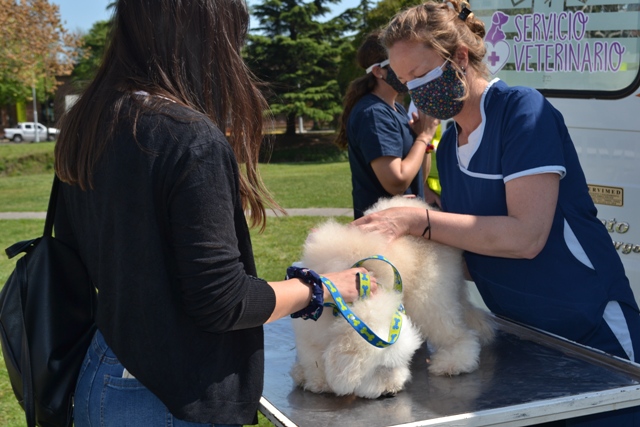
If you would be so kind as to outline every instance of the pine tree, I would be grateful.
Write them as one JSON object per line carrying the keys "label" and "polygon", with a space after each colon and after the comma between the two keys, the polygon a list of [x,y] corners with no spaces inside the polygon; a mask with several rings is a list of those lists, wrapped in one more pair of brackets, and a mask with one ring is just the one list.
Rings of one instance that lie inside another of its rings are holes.
{"label": "pine tree", "polygon": [[266,0],[252,8],[252,13],[261,25],[249,37],[249,41],[245,51],[245,56],[250,67],[259,79],[266,83],[267,95],[272,111],[275,115],[285,115],[287,124],[286,134],[295,134],[296,117],[301,116],[307,117],[319,123],[332,122],[341,110],[341,95],[337,80],[337,76],[342,45],[341,38],[344,28],[344,24],[334,19],[326,22],[318,21],[330,11],[326,3],[335,3],[339,0],[317,0],[306,3],[300,0]]}

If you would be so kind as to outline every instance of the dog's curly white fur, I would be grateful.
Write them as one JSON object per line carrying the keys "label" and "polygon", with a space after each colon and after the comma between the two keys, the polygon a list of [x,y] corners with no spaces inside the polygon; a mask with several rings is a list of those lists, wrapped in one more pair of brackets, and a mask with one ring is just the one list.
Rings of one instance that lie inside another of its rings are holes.
{"label": "dog's curly white fur", "polygon": [[[316,393],[331,392],[340,395],[354,394],[361,397],[374,398],[399,392],[411,376],[409,365],[414,353],[426,338],[434,351],[429,364],[429,371],[436,375],[455,375],[473,371],[478,368],[481,344],[490,342],[494,335],[493,325],[485,312],[470,303],[463,275],[461,250],[412,236],[401,237],[390,244],[379,234],[364,232],[357,228],[339,224],[330,219],[313,231],[305,241],[302,261],[303,265],[316,271],[340,271],[351,267],[355,262],[372,255],[383,255],[395,265],[402,277],[404,290],[402,296],[392,290],[393,272],[388,265],[379,261],[368,261],[363,265],[375,276],[380,288],[371,298],[356,301],[351,308],[367,325],[381,337],[386,340],[391,317],[402,301],[406,310],[400,335],[395,344],[385,348],[377,348],[368,343],[340,316],[334,317],[328,308],[316,322],[294,319],[293,323],[296,339],[297,359],[290,373],[297,385]],[[399,206],[429,208],[423,200],[395,197],[390,199],[382,199],[365,213]]]}

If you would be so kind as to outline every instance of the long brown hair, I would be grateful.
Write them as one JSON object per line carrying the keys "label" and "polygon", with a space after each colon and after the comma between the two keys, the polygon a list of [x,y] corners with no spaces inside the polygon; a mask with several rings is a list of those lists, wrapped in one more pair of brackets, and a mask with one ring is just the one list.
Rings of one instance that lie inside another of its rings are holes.
{"label": "long brown hair", "polygon": [[[265,204],[280,209],[270,196],[260,178],[257,167],[265,113],[268,106],[257,87],[254,78],[240,56],[247,35],[249,15],[245,0],[119,0],[115,6],[113,27],[101,67],[78,101],[62,120],[60,137],[55,148],[55,162],[56,172],[61,180],[86,190],[93,187],[92,176],[95,165],[113,137],[120,112],[135,91],[143,91],[160,97],[149,97],[149,101],[134,104],[142,111],[146,109],[159,109],[164,97],[206,115],[220,129],[230,128],[228,140],[243,171],[240,177],[240,190],[244,209],[251,209],[251,224],[264,226],[266,221]],[[132,130],[135,134],[136,122],[134,118]]]}
{"label": "long brown hair", "polygon": [[[368,73],[353,80],[348,87],[343,106],[343,111],[339,119],[340,127],[335,142],[339,147],[344,149],[348,146],[347,133],[347,126],[350,114],[355,104],[365,95],[372,92],[376,86],[377,82],[376,78],[372,73]],[[361,68],[366,70],[371,65],[382,62],[387,59],[387,52],[380,42],[380,31],[377,30],[368,34],[358,49],[356,59],[358,64]]]}
{"label": "long brown hair", "polygon": [[[485,35],[484,23],[471,12],[464,21],[458,16],[464,7],[470,8],[469,3],[461,0],[448,0],[444,2],[428,1],[424,3],[399,12],[382,31],[381,38],[381,43],[388,49],[400,41],[419,41],[425,46],[433,49],[445,59],[453,58],[459,46],[463,45],[468,48],[469,66],[486,78],[489,74],[487,66],[483,61],[486,51],[483,39]],[[463,70],[458,69],[459,76],[463,75]],[[462,79],[462,83],[466,85],[465,79]],[[457,67],[453,61],[452,66]],[[467,97],[469,91],[465,91]]]}

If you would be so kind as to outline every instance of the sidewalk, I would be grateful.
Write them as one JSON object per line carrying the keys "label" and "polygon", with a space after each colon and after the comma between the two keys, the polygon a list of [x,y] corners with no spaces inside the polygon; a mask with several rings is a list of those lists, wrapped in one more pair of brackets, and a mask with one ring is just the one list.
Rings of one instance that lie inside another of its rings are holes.
{"label": "sidewalk", "polygon": [[[293,208],[291,209],[286,209],[289,216],[353,216],[353,208]],[[277,214],[270,210],[267,210],[267,216],[273,217],[274,216],[282,216],[281,214]]]}
{"label": "sidewalk", "polygon": [[[353,216],[353,208],[293,208],[285,210],[291,216]],[[0,220],[31,219],[45,219],[46,215],[46,212],[0,212]],[[267,216],[271,217],[278,216],[282,216],[281,214],[277,214],[270,210],[267,210]]]}
{"label": "sidewalk", "polygon": [[25,219],[45,219],[46,216],[46,212],[0,212],[0,220]]}

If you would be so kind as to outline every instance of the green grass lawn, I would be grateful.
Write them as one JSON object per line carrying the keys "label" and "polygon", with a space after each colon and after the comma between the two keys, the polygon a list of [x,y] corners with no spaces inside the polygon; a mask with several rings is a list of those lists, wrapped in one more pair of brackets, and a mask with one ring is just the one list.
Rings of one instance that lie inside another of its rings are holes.
{"label": "green grass lawn", "polygon": [[[350,172],[348,161],[332,163],[268,164],[261,164],[260,169],[263,181],[278,203],[287,208],[333,207],[338,208],[352,208]],[[0,177],[0,212],[15,212],[46,211],[53,177],[52,171],[38,174]]]}
{"label": "green grass lawn", "polygon": [[[259,164],[264,182],[279,203],[285,208],[330,207],[352,208],[349,162],[339,162]],[[53,175],[51,166],[33,164],[44,159],[45,164],[53,148],[53,143],[35,144],[0,144],[0,212],[15,212],[46,211]],[[289,265],[300,257],[303,242],[311,228],[327,219],[319,217],[268,217],[266,230],[262,233],[252,230],[252,238],[257,268],[259,276],[270,281],[282,280]],[[16,401],[0,353],[0,427],[21,427],[25,426],[24,413]],[[0,249],[4,249],[15,242],[41,236],[44,220],[0,220]],[[0,256],[0,287],[5,283],[15,264],[15,260],[8,260],[3,252]],[[261,415],[260,426],[265,427],[273,425]],[[351,217],[339,217],[339,221],[348,222]]]}
{"label": "green grass lawn", "polygon": [[0,177],[0,212],[15,212],[46,211],[50,194],[53,177],[53,172],[19,176]]}
{"label": "green grass lawn", "polygon": [[341,208],[352,208],[351,189],[351,174],[348,161],[331,163],[265,164],[260,164],[260,172],[267,187],[274,196],[276,201],[286,208],[332,207]]}
{"label": "green grass lawn", "polygon": [[53,171],[53,156],[54,142],[41,142],[43,143],[0,144],[0,176],[13,176],[47,172],[48,171]]}

